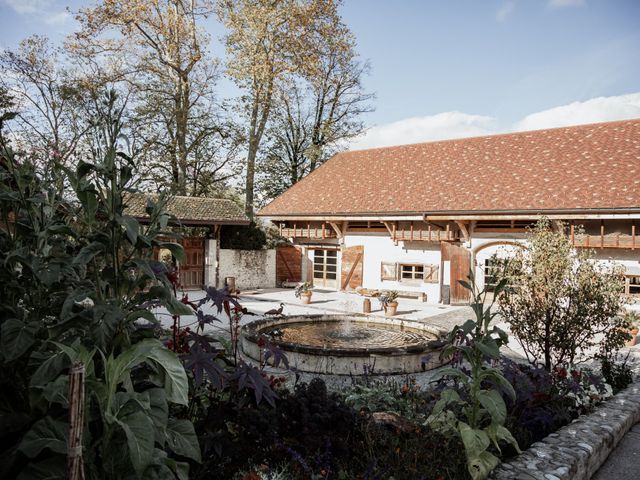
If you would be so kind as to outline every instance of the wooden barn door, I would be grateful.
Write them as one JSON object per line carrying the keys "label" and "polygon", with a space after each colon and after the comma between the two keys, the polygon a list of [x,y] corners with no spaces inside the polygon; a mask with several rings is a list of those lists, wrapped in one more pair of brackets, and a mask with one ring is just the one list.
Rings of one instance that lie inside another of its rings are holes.
{"label": "wooden barn door", "polygon": [[342,249],[341,268],[341,290],[354,290],[358,287],[361,287],[363,283],[363,262],[364,246],[355,246],[351,247],[346,247]]}
{"label": "wooden barn door", "polygon": [[300,282],[302,278],[302,253],[299,247],[288,245],[276,247],[276,284],[280,285],[284,282]]}
{"label": "wooden barn door", "polygon": [[204,238],[200,237],[182,238],[181,243],[185,252],[185,261],[181,262],[179,267],[180,275],[180,281],[183,288],[188,289],[203,288],[204,282]]}
{"label": "wooden barn door", "polygon": [[470,268],[470,262],[471,256],[469,251],[463,247],[449,244],[450,270],[451,289],[450,290],[450,300],[451,304],[468,304],[470,301],[470,292],[459,283],[459,280],[468,280]]}

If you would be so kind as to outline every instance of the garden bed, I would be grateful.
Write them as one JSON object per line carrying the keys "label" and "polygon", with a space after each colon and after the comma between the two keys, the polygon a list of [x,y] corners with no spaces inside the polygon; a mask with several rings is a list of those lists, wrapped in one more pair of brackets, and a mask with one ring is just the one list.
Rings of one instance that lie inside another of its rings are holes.
{"label": "garden bed", "polygon": [[532,444],[530,448],[516,457],[498,466],[492,473],[490,478],[494,480],[588,480],[594,475],[627,432],[640,420],[640,382],[634,382],[627,388],[599,406],[592,413],[581,416],[568,425],[549,435],[541,441]]}

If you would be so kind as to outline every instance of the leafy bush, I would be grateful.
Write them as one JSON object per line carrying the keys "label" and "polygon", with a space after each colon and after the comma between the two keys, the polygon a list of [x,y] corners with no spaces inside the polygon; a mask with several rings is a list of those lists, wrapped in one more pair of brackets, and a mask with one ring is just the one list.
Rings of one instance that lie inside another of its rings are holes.
{"label": "leafy bush", "polygon": [[0,440],[2,447],[0,477],[67,478],[66,460],[70,417],[69,376],[71,367],[79,365],[85,368],[85,421],[82,447],[87,478],[123,478],[132,474],[142,478],[185,476],[189,467],[185,460],[200,461],[200,449],[191,422],[171,415],[171,406],[188,404],[188,378],[176,355],[165,348],[157,338],[157,320],[148,309],[161,304],[177,315],[186,309],[171,296],[163,267],[151,259],[152,248],[170,248],[179,259],[183,254],[179,246],[159,239],[167,234],[169,219],[159,204],[149,206],[150,222],[145,228],[124,213],[124,193],[134,188],[134,164],[126,154],[117,150],[119,119],[114,95],[106,95],[103,106],[108,117],[95,124],[95,137],[103,156],[94,163],[79,161],[76,169],[65,171],[77,202],[59,197],[49,183],[39,178],[29,159],[18,160],[8,148],[3,148],[0,160],[0,282],[4,291],[0,305],[1,338],[0,361]]}
{"label": "leafy bush", "polygon": [[564,233],[564,225],[560,224],[554,229],[548,219],[544,218],[538,222],[529,235],[529,246],[527,250],[519,249],[514,259],[501,265],[498,276],[509,281],[510,286],[499,297],[500,313],[510,325],[511,331],[521,345],[530,362],[542,362],[549,372],[557,365],[574,363],[585,358],[590,350],[597,346],[601,341],[608,342],[612,349],[618,349],[624,345],[624,338],[619,335],[624,320],[617,316],[622,304],[622,276],[618,270],[605,267],[591,261],[585,251],[576,251]]}

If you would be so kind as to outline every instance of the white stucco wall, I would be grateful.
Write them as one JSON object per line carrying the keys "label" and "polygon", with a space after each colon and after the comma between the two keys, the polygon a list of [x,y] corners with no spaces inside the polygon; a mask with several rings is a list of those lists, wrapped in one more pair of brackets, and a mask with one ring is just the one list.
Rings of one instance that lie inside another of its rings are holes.
{"label": "white stucco wall", "polygon": [[208,286],[211,285],[215,285],[216,281],[215,275],[216,259],[216,239],[205,239],[204,272],[204,285]]}
{"label": "white stucco wall", "polygon": [[274,288],[276,285],[276,253],[275,249],[263,250],[242,250],[220,249],[219,260],[219,282],[221,287],[226,277],[236,277],[236,287],[241,290],[260,288]]}
{"label": "white stucco wall", "polygon": [[440,283],[423,283],[413,284],[396,281],[381,280],[381,262],[392,262],[440,265],[441,253],[439,244],[428,244],[424,242],[399,242],[396,246],[388,235],[346,235],[345,240],[345,247],[364,245],[363,280],[363,287],[367,288],[423,292],[427,294],[427,301],[431,303],[438,303],[440,295]]}
{"label": "white stucco wall", "polygon": [[481,288],[484,286],[484,269],[485,261],[495,255],[501,258],[512,256],[519,247],[512,245],[517,243],[526,245],[525,234],[489,234],[477,233],[472,236],[469,248],[472,252],[472,261],[475,266],[475,273],[477,285]]}

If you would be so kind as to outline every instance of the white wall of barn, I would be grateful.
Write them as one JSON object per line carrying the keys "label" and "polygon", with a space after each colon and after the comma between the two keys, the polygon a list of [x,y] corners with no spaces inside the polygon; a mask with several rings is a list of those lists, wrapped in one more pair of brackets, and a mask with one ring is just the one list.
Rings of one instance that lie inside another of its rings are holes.
{"label": "white wall of barn", "polygon": [[361,234],[361,235],[350,234],[345,237],[345,247],[364,245],[363,266],[363,287],[373,289],[395,290],[427,293],[427,302],[438,303],[440,296],[440,283],[425,283],[421,282],[411,283],[399,281],[381,280],[381,262],[393,262],[411,264],[419,264],[440,265],[441,256],[440,245],[436,243],[416,242],[398,242],[397,246],[388,235]]}

